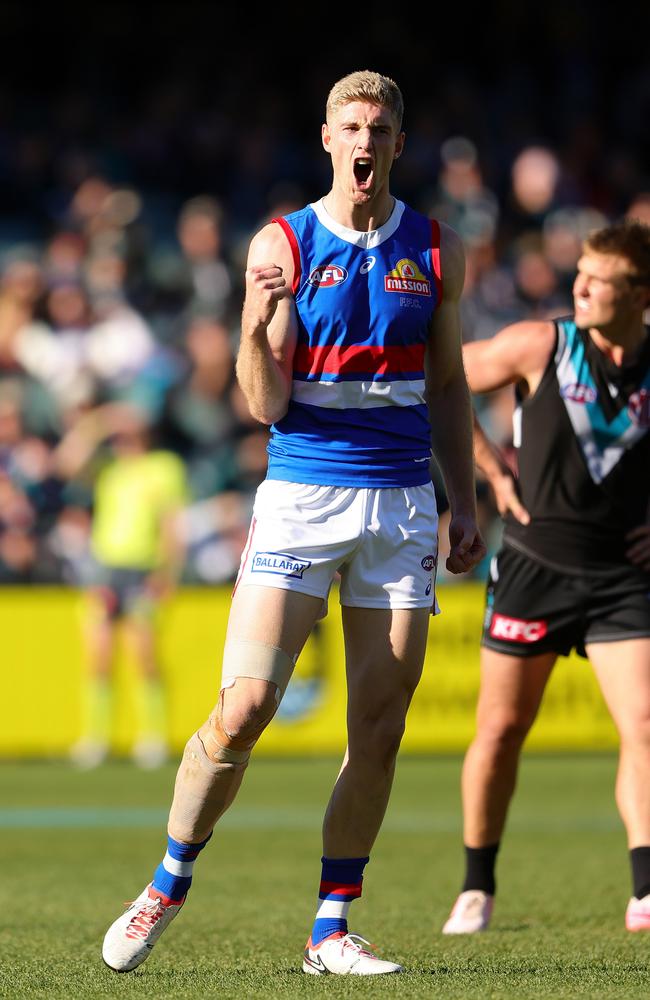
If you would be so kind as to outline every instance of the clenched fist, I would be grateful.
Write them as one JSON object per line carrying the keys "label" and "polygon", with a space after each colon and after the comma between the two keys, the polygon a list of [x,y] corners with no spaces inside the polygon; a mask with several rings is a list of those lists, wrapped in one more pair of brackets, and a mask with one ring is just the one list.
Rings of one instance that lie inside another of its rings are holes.
{"label": "clenched fist", "polygon": [[286,283],[282,267],[272,263],[251,266],[246,272],[246,291],[243,314],[242,332],[254,334],[266,331],[275,313],[280,300],[290,298],[292,294]]}

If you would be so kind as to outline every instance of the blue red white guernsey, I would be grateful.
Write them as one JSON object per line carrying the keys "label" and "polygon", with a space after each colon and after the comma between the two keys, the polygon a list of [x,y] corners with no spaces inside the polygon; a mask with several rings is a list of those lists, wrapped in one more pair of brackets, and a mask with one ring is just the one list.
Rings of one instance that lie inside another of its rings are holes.
{"label": "blue red white guernsey", "polygon": [[390,219],[376,231],[358,232],[336,223],[320,201],[275,222],[281,225],[292,247],[295,271],[293,288],[298,320],[298,337],[294,360],[292,392],[287,414],[271,428],[268,478],[310,484],[362,487],[401,487],[422,485],[430,481],[430,424],[425,396],[424,361],[432,316],[442,297],[438,225],[396,200]]}

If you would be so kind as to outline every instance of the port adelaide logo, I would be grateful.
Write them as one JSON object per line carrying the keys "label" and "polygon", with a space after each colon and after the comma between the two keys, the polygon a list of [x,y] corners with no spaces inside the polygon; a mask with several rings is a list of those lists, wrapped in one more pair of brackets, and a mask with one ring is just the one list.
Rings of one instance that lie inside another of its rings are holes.
{"label": "port adelaide logo", "polygon": [[343,283],[348,277],[348,271],[342,266],[335,264],[328,264],[315,267],[311,272],[308,279],[309,284],[318,288],[329,288]]}
{"label": "port adelaide logo", "polygon": [[384,276],[384,287],[386,292],[393,292],[427,296],[431,296],[431,283],[418,267],[414,261],[404,258],[399,261],[393,270]]}

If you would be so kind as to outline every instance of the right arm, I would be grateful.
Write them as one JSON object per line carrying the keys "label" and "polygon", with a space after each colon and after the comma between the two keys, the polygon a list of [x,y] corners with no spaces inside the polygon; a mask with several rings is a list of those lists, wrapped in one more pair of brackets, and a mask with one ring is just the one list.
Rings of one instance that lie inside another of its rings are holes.
{"label": "right arm", "polygon": [[293,355],[295,351],[297,332],[295,305],[292,292],[294,265],[290,246],[284,232],[276,222],[264,227],[252,240],[248,257],[246,276],[246,291],[242,317],[241,337],[236,369],[238,379],[253,418],[270,425],[283,417],[287,410],[292,386]]}
{"label": "right arm", "polygon": [[[463,346],[463,356],[470,388],[475,393],[489,392],[514,383],[520,383],[529,394],[536,390],[546,368],[555,337],[554,325],[549,322],[531,322],[514,323],[489,340],[473,342]],[[528,524],[531,518],[519,499],[514,475],[497,446],[487,436],[474,414],[473,427],[474,455],[476,464],[485,476],[493,490],[499,512],[503,517],[509,510],[521,524]]]}

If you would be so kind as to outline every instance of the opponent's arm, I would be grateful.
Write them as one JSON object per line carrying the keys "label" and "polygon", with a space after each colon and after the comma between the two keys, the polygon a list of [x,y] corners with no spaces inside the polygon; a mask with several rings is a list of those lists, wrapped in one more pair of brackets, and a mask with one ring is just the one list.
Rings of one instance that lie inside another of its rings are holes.
{"label": "opponent's arm", "polygon": [[246,274],[246,290],[242,318],[241,338],[236,367],[237,377],[253,417],[265,424],[270,424],[280,419],[286,413],[291,392],[293,355],[295,350],[297,329],[292,287],[294,267],[290,246],[284,232],[278,224],[274,223],[263,228],[252,240],[249,251]]}
{"label": "opponent's arm", "polygon": [[472,393],[489,392],[517,382],[522,383],[525,390],[531,394],[535,392],[547,366],[555,341],[555,325],[549,321],[523,321],[507,327],[490,339],[476,341],[463,345],[462,352],[469,387]]}
{"label": "opponent's arm", "polygon": [[474,413],[473,422],[474,456],[476,465],[482,471],[492,488],[499,513],[503,516],[510,511],[517,520],[524,525],[530,523],[530,515],[522,504],[518,495],[515,476],[498,448],[485,433]]}
{"label": "opponent's arm", "polygon": [[460,238],[448,227],[441,224],[441,261],[444,286],[444,298],[434,314],[425,360],[426,391],[432,430],[432,448],[443,475],[451,509],[450,537],[451,549],[446,566],[451,573],[467,572],[485,556],[486,548],[477,526],[476,502],[472,445],[472,424],[470,399],[462,361],[459,308],[459,302],[464,280],[464,252]]}

